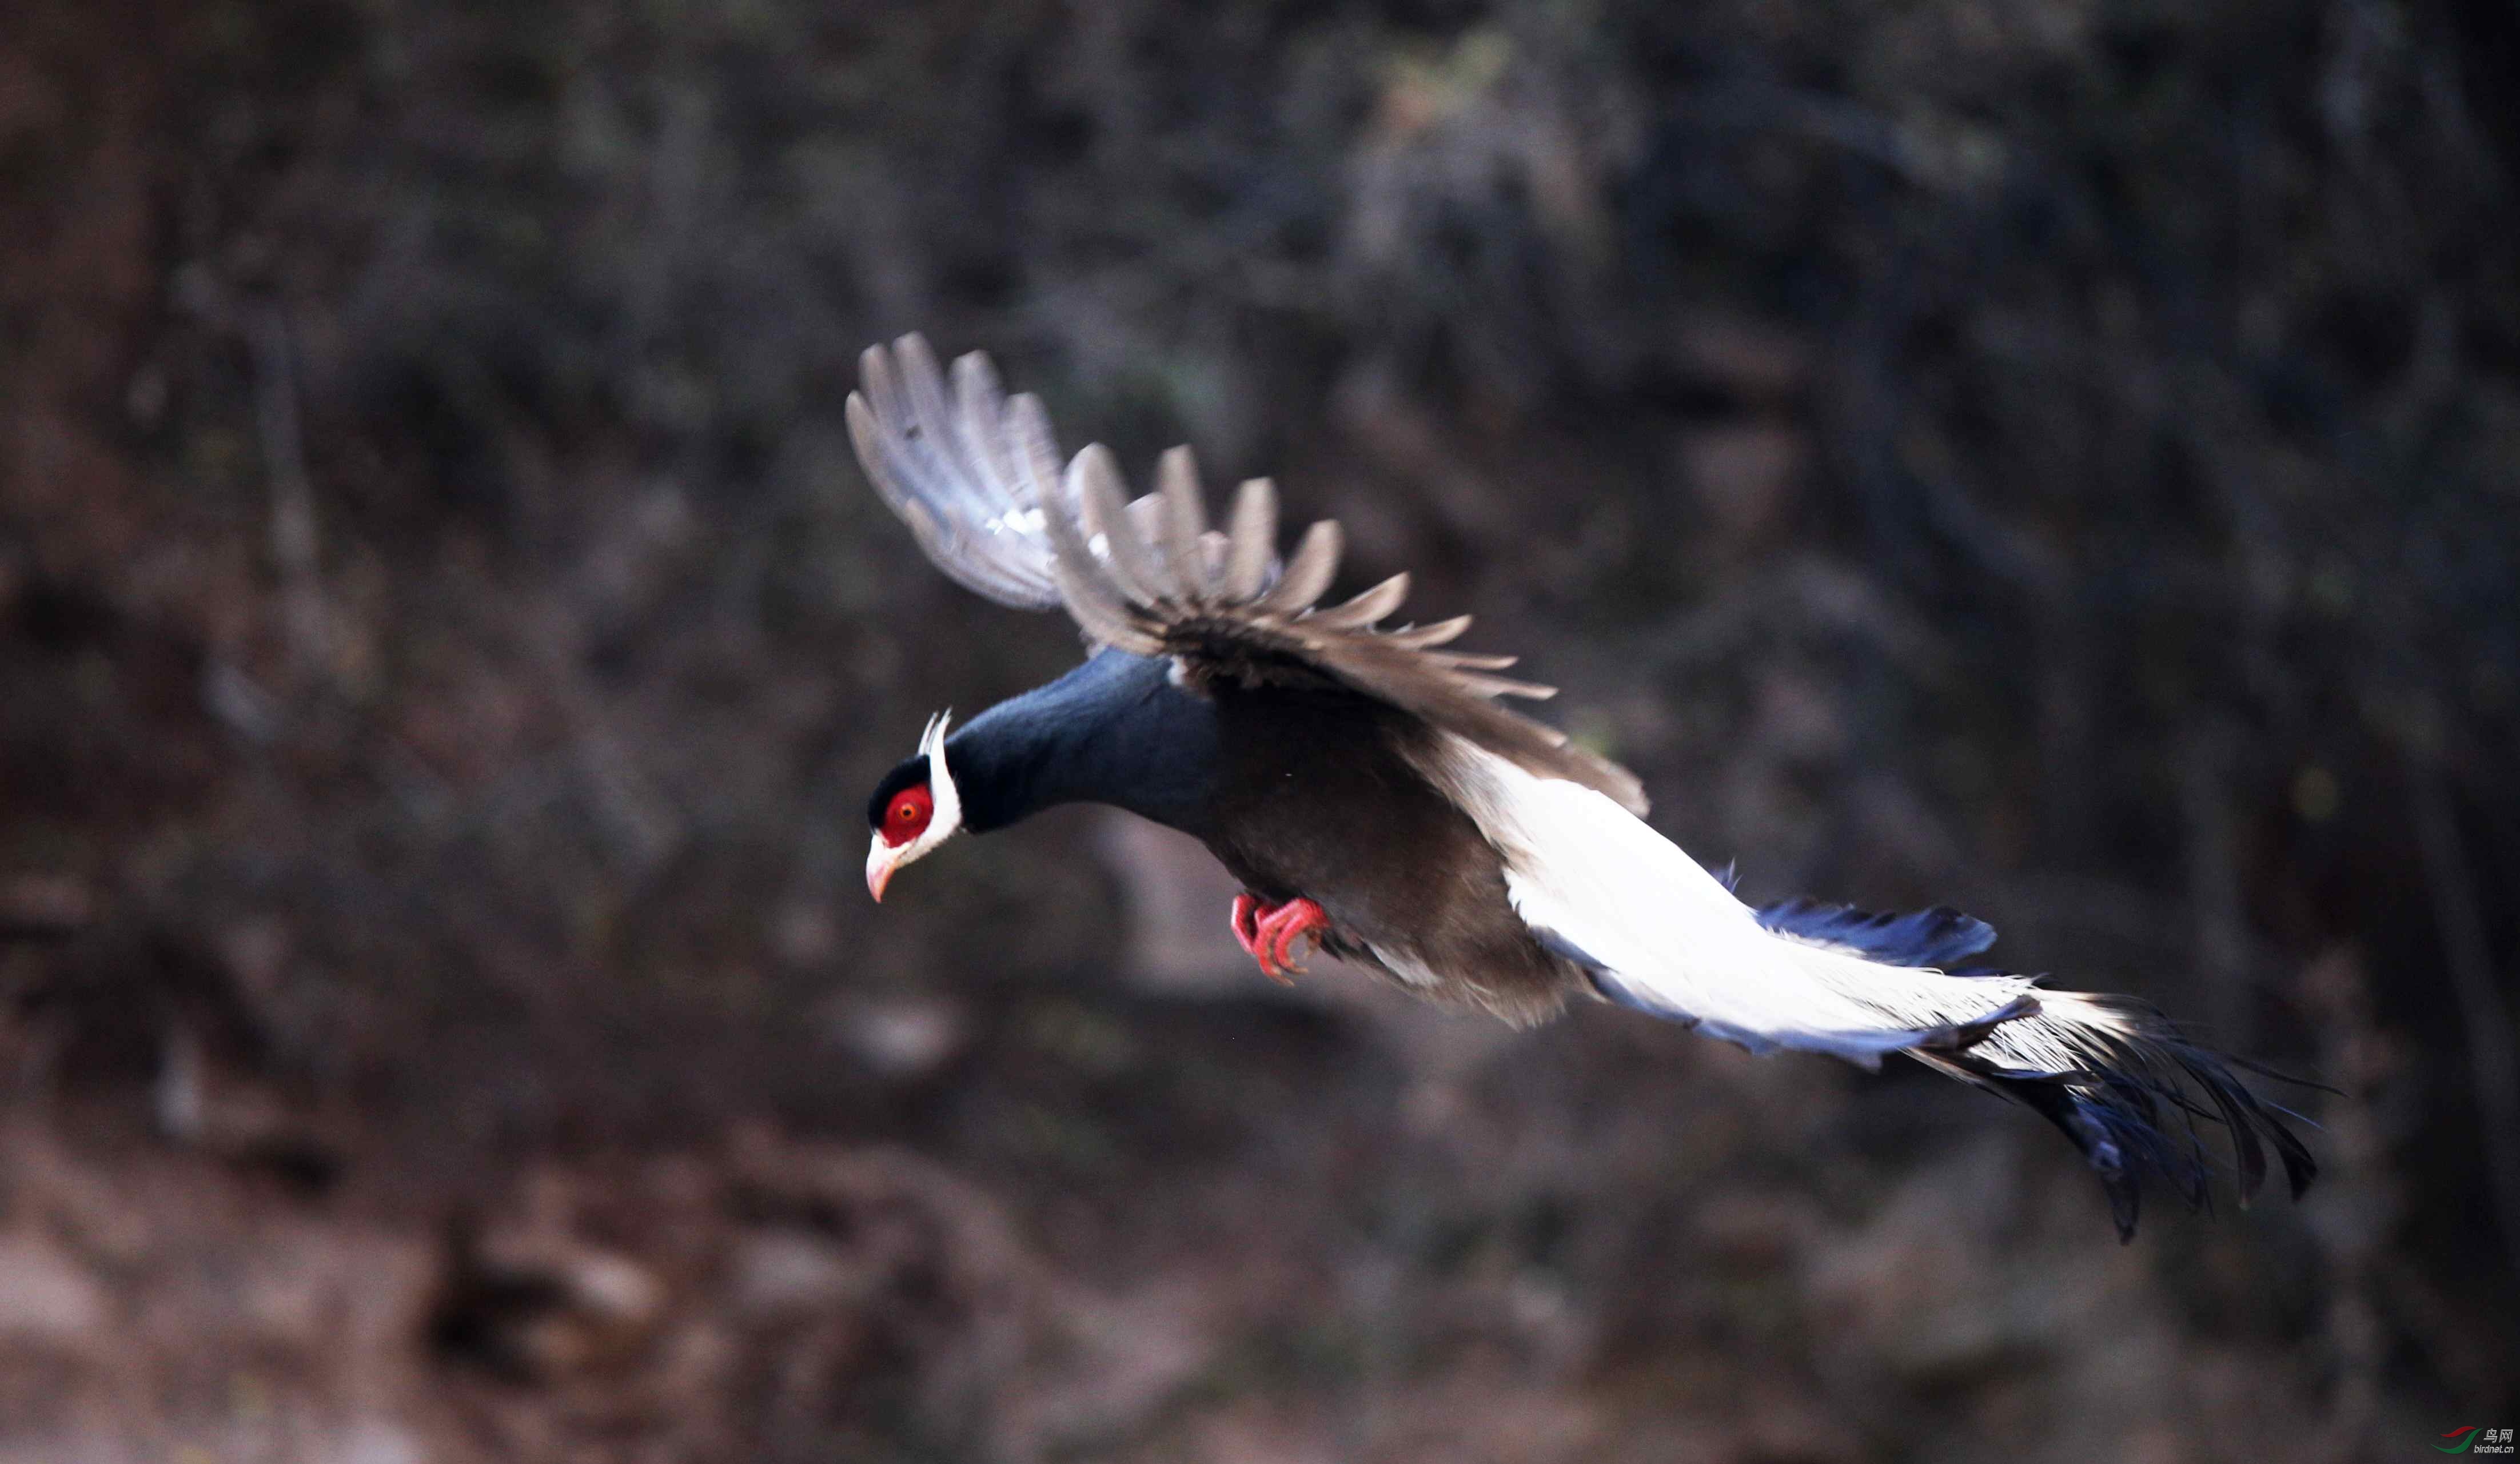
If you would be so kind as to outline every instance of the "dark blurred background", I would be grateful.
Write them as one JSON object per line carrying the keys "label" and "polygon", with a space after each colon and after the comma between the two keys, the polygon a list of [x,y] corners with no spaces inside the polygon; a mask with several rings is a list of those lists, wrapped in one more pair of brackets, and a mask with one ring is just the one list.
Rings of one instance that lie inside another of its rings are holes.
{"label": "dark blurred background", "polygon": [[[2511,974],[2520,966],[2520,14],[2487,0],[2002,0],[1306,4],[10,0],[0,36],[0,1460],[46,1460],[2139,1461],[2415,1458],[2447,1429],[2520,1425],[2520,1120]],[[1228,941],[1225,877],[1168,835],[1084,809],[954,848],[865,900],[863,795],[939,707],[974,711],[1073,662],[1072,629],[979,602],[932,570],[861,481],[840,414],[862,345],[915,328],[1046,394],[1070,448],[1100,437],[1134,466],[1188,439],[1216,479],[1275,471],[1294,511],[1347,522],[1354,581],[1414,568],[1420,615],[1479,612],[1473,639],[1568,689],[1550,715],[1646,776],[1660,827],[1760,895],[1962,906],[1997,923],[2008,964],[2155,998],[2221,1043],[2343,1090],[2297,1090],[2327,1175],[2308,1201],[2193,1220],[2162,1202],[2121,1250],[2096,1186],[2039,1120],[1925,1075],[1743,1053],[1604,1008],[1527,1034],[1414,1006],[1328,965],[1281,994]]]}

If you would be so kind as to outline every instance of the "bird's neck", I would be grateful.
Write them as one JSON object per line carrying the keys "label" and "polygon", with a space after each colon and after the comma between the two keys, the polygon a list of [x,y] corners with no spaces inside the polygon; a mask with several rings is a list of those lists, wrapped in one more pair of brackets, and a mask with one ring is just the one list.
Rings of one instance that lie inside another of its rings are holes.
{"label": "bird's neck", "polygon": [[947,739],[945,757],[963,802],[964,826],[976,833],[1007,825],[1048,807],[1073,802],[1106,803],[1196,834],[1203,824],[1217,746],[1212,704],[1170,684],[1168,661],[1105,649],[1057,681],[987,709]]}

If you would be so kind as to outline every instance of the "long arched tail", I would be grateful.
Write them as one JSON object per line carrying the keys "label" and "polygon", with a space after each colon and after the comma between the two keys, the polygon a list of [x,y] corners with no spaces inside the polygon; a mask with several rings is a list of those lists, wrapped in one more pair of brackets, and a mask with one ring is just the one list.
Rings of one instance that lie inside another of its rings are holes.
{"label": "long arched tail", "polygon": [[2196,1121],[2222,1124],[2236,1158],[2235,1189],[2243,1208],[2265,1183],[2271,1146],[2283,1170],[2290,1196],[2298,1201],[2317,1176],[2317,1161],[2282,1120],[2300,1116],[2258,1097],[2234,1076],[2233,1067],[2280,1076],[2186,1041],[2159,1010],[2132,998],[2043,993],[2035,1022],[2087,1059],[2072,1070],[2048,1071],[2012,1066],[2002,1046],[1950,1053],[1916,1050],[1916,1060],[2037,1111],[2067,1134],[2100,1177],[2122,1241],[2135,1233],[2143,1181],[2154,1176],[2169,1184],[2191,1209],[2210,1208],[2212,1164]]}
{"label": "long arched tail", "polygon": [[1797,899],[1754,910],[1687,854],[1606,797],[1577,784],[1539,777],[1455,738],[1427,770],[1469,813],[1503,856],[1508,897],[1539,940],[1583,966],[1598,996],[1762,1052],[1780,1049],[1825,1052],[1871,1068],[1895,1052],[2041,1113],[2068,1136],[2102,1179],[2122,1239],[2133,1234],[2146,1178],[2157,1178],[2195,1208],[2210,1203],[2212,1164],[2198,1123],[2223,1125],[2236,1160],[2235,1186],[2243,1204],[2264,1186],[2272,1147],[2296,1198],[2316,1176],[2316,1162],[2283,1121],[2298,1116],[2255,1096],[2234,1073],[2266,1071],[2194,1043],[2158,1010],[2133,998],[2046,990],[2034,976],[1965,967],[1996,939],[1987,924],[1949,909],[1890,916]]}
{"label": "long arched tail", "polygon": [[[1891,1050],[2043,1115],[2072,1141],[2101,1180],[2122,1242],[2133,1239],[2147,1180],[2164,1182],[2191,1209],[2210,1209],[2215,1163],[2198,1123],[2223,1127],[2235,1161],[2234,1189],[2243,1208],[2265,1186],[2272,1147],[2293,1198],[2298,1200],[2317,1176],[2317,1161],[2283,1121],[2301,1116],[2258,1097],[2235,1075],[2234,1068],[2280,1079],[2281,1075],[2193,1043],[2158,1008],[2133,998],[2046,990],[2028,978],[1993,970],[1938,969],[1976,955],[1995,941],[1992,927],[1949,908],[1893,916],[1797,899],[1756,909],[1757,924],[1788,946],[1788,956],[1819,982],[1880,1011],[1886,1024],[1849,1047],[1802,1034],[1780,1041],[1719,1028],[1711,1032],[1761,1051],[1773,1046],[1818,1047],[1874,1067],[1878,1053]],[[1596,985],[1613,1000],[1670,1018],[1690,1019],[1621,985],[1613,974],[1596,971]],[[1922,1012],[1946,1013],[1941,1023],[1916,1023]]]}

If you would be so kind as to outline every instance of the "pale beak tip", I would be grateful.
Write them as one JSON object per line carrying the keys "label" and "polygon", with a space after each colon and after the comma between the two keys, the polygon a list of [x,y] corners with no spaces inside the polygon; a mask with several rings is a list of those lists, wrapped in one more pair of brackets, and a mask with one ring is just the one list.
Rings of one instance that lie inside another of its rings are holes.
{"label": "pale beak tip", "polygon": [[867,880],[869,892],[875,902],[880,904],[891,873],[889,868],[869,870]]}

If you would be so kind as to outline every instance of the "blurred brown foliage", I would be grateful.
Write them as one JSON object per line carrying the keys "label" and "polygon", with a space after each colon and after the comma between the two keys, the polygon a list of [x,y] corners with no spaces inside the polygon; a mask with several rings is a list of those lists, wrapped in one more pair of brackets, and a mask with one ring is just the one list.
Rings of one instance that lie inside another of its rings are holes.
{"label": "blurred brown foliage", "polygon": [[[0,46],[0,1459],[1707,1460],[2359,1458],[2520,1414],[2520,19],[2477,0],[1267,5],[14,0]],[[2055,1136],[1947,1084],[1740,1053],[1601,1010],[1524,1036],[1405,1006],[1331,969],[1283,998],[1236,966],[1215,876],[1165,838],[1080,811],[959,847],[910,874],[879,915],[858,894],[862,792],[940,705],[976,709],[1067,664],[1070,631],[977,602],[932,572],[857,478],[839,414],[859,347],[905,329],[993,353],[1066,427],[1141,465],[1175,439],[1350,525],[1361,572],[1415,568],[1426,613],[1480,612],[1479,645],[1526,652],[1575,730],[1646,775],[1664,829],[1760,893],[1965,906],[2004,929],[2007,961],[2154,998],[2233,1046],[2333,1082],[2312,1201],[2201,1222],[2158,1212],[2131,1250]]]}

